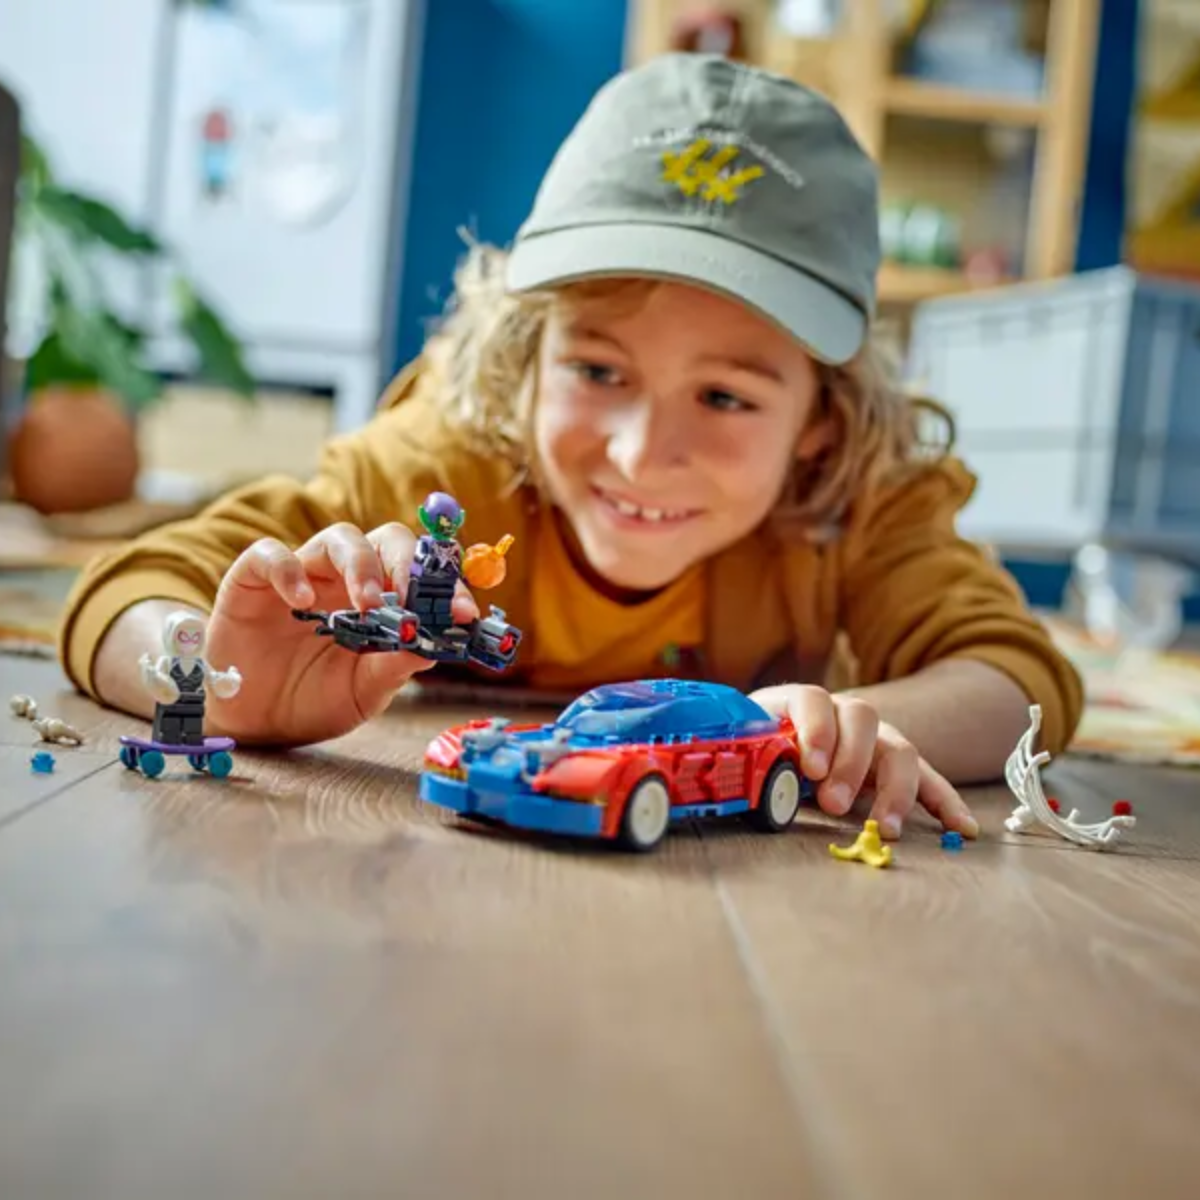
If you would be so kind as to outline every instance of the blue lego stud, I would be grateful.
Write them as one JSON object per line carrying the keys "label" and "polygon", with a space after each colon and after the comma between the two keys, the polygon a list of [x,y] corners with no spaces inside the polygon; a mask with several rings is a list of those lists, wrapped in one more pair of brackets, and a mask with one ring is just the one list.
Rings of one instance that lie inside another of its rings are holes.
{"label": "blue lego stud", "polygon": [[963,845],[963,839],[961,834],[956,831],[946,831],[941,836],[941,844],[942,848],[950,851],[958,851],[962,849]]}
{"label": "blue lego stud", "polygon": [[30,759],[32,770],[36,773],[43,773],[48,774],[53,772],[55,764],[55,760],[52,754],[44,751],[41,751],[34,754]]}

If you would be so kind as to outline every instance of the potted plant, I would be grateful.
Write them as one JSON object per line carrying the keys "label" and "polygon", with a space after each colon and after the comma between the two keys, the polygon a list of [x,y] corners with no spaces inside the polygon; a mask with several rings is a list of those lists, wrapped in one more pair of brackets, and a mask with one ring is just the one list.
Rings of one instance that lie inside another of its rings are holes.
{"label": "potted plant", "polygon": [[214,309],[204,301],[160,242],[99,199],[59,185],[42,150],[28,134],[22,135],[16,215],[16,261],[36,273],[36,333],[22,360],[21,378],[25,402],[9,436],[9,465],[14,498],[44,513],[79,512],[126,501],[135,494],[139,463],[136,417],[163,394],[163,380],[146,362],[145,333],[123,321],[105,288],[103,268],[122,257],[144,267],[159,265],[173,272],[171,292],[178,328],[197,356],[196,376],[251,399],[255,383],[245,367],[240,344]]}

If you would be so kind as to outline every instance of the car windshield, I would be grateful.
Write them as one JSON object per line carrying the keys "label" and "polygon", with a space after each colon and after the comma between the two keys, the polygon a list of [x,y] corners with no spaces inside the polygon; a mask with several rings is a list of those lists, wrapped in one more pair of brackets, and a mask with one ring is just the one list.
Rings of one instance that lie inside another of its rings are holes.
{"label": "car windshield", "polygon": [[664,705],[643,708],[582,711],[572,717],[566,726],[576,735],[595,737],[626,736],[652,723],[654,718]]}
{"label": "car windshield", "polygon": [[565,709],[555,724],[578,735],[596,737],[627,734],[651,722],[671,702],[660,694],[646,689],[632,686],[628,688],[591,691],[580,697]]}

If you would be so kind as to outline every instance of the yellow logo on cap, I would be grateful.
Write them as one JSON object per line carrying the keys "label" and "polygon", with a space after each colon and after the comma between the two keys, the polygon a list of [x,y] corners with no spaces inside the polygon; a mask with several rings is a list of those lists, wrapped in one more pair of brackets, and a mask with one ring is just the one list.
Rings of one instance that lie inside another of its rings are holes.
{"label": "yellow logo on cap", "polygon": [[763,175],[763,167],[756,165],[744,168],[732,174],[721,174],[722,170],[735,158],[739,151],[735,145],[726,145],[708,158],[704,157],[713,144],[707,139],[697,139],[679,153],[665,152],[662,157],[664,168],[661,181],[674,184],[687,196],[695,195],[699,191],[703,199],[732,204],[741,197],[741,189],[749,182]]}

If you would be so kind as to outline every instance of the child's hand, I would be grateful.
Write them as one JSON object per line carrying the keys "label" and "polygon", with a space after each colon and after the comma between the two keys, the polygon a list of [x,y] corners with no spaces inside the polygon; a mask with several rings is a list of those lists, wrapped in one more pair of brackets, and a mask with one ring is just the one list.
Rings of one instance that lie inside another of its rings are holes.
{"label": "child's hand", "polygon": [[[241,676],[235,696],[211,698],[208,713],[214,728],[245,741],[307,743],[337,737],[382,712],[394,694],[414,673],[431,668],[434,662],[405,651],[357,654],[316,633],[314,624],[294,619],[290,609],[364,609],[379,606],[384,591],[398,591],[403,603],[416,542],[413,532],[395,522],[365,533],[346,523],[323,530],[294,552],[272,537],[257,541],[240,555],[222,580],[208,624],[207,657],[216,669],[235,665]],[[456,620],[465,624],[480,614],[469,592],[461,586],[453,606]]]}
{"label": "child's hand", "polygon": [[864,785],[871,782],[876,796],[869,816],[878,820],[883,837],[899,838],[903,824],[918,802],[947,828],[974,839],[979,827],[956,789],[918,754],[914,746],[890,725],[881,721],[872,705],[856,697],[834,695],[816,686],[784,685],[752,692],[750,697],[774,715],[791,717],[800,741],[802,772],[815,782],[818,805],[827,813],[840,816],[848,811]]}

